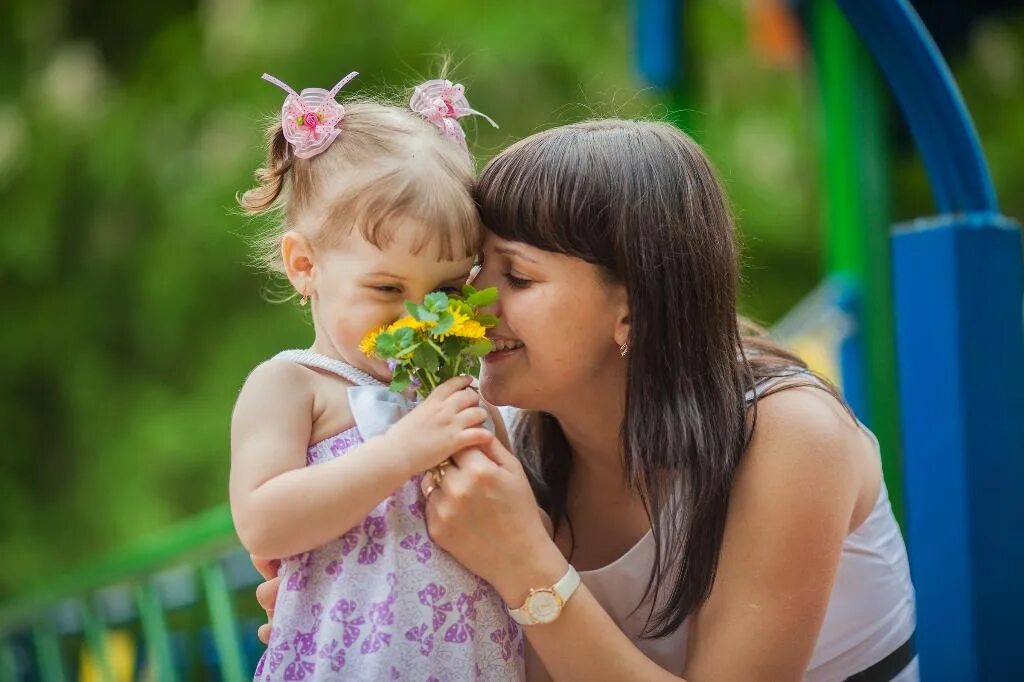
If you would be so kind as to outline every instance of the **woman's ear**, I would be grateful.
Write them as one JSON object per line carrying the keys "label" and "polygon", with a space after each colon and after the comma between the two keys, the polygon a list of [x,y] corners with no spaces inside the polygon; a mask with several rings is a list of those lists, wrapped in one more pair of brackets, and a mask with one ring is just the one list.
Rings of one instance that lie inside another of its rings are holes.
{"label": "woman's ear", "polygon": [[615,325],[613,333],[614,342],[621,348],[628,347],[631,333],[630,316],[630,311],[628,299],[628,294],[624,286],[618,285],[613,298],[613,309],[615,312]]}
{"label": "woman's ear", "polygon": [[282,236],[281,249],[283,264],[288,279],[300,296],[306,297],[311,296],[315,293],[315,253],[307,238],[296,231],[289,231]]}

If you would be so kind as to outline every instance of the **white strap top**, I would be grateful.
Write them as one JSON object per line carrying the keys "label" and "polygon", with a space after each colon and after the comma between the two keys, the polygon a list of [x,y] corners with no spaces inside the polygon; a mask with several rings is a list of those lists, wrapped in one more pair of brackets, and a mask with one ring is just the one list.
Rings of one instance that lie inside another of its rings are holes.
{"label": "white strap top", "polygon": [[[830,682],[844,679],[868,668],[901,646],[913,633],[915,626],[915,598],[904,541],[892,510],[883,480],[874,507],[862,524],[846,537],[825,618],[805,678],[812,682]],[[579,572],[583,582],[616,623],[645,655],[671,673],[681,675],[686,662],[689,620],[673,633],[661,639],[640,639],[651,607],[650,600],[636,610],[646,586],[654,560],[654,538],[649,531],[638,543],[615,561],[599,569]],[[912,682],[918,679],[916,658],[893,682]],[[516,418],[516,411],[507,408],[502,411],[507,423]],[[758,386],[758,393],[768,388],[769,384]],[[878,442],[871,433],[878,453]]]}

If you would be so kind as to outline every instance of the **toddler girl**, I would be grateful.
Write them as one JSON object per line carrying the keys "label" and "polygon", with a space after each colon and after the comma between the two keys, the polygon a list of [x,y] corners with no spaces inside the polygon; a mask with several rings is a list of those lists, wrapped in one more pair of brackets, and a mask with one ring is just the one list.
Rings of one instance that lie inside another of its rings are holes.
{"label": "toddler girl", "polygon": [[470,193],[472,170],[458,118],[472,113],[460,86],[433,80],[417,88],[409,109],[368,101],[337,102],[335,97],[355,72],[329,90],[305,89],[300,94],[271,76],[263,76],[287,92],[280,118],[268,132],[269,151],[266,166],[257,172],[258,184],[239,200],[250,214],[279,211],[281,225],[265,239],[267,265],[286,275],[303,304],[311,307],[314,335],[311,349],[285,351],[255,368],[243,386],[232,417],[230,502],[239,539],[254,556],[281,559],[281,584],[269,646],[256,671],[256,680],[521,680],[523,640],[494,590],[433,544],[427,534],[420,483],[423,473],[463,448],[484,444],[494,436],[484,425],[488,415],[466,377],[448,381],[415,407],[387,389],[389,367],[360,353],[359,342],[367,332],[402,317],[404,300],[418,301],[433,290],[458,290],[466,282],[483,233]]}

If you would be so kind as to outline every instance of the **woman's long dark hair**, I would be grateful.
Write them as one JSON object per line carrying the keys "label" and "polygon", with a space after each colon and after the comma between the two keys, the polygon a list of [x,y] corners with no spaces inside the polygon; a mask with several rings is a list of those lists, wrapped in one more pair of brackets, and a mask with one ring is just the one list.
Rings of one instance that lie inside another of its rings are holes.
{"label": "woman's long dark hair", "polygon": [[[627,482],[642,498],[651,523],[656,557],[644,599],[653,595],[656,607],[648,620],[645,637],[662,637],[672,632],[708,598],[715,577],[733,479],[751,432],[746,394],[767,377],[783,377],[805,368],[801,360],[777,347],[737,317],[738,257],[731,214],[712,167],[699,146],[678,129],[664,123],[604,120],[559,127],[524,139],[491,160],[477,181],[476,197],[485,225],[502,238],[577,257],[599,266],[608,278],[627,287],[631,322],[625,416],[620,436]],[[566,502],[572,457],[559,424],[549,413],[529,414],[513,432],[517,448],[526,460],[541,504],[557,523],[568,522]]]}

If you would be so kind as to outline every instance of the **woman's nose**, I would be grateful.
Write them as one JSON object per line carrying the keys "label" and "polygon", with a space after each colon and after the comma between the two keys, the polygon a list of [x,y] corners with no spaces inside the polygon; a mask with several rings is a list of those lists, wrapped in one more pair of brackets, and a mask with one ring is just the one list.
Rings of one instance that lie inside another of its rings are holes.
{"label": "woman's nose", "polygon": [[491,273],[485,264],[479,271],[476,277],[472,282],[472,286],[478,290],[494,287],[498,288],[499,294],[497,301],[489,305],[482,308],[481,310],[490,315],[500,316],[502,291],[500,286],[500,277],[495,273]]}

